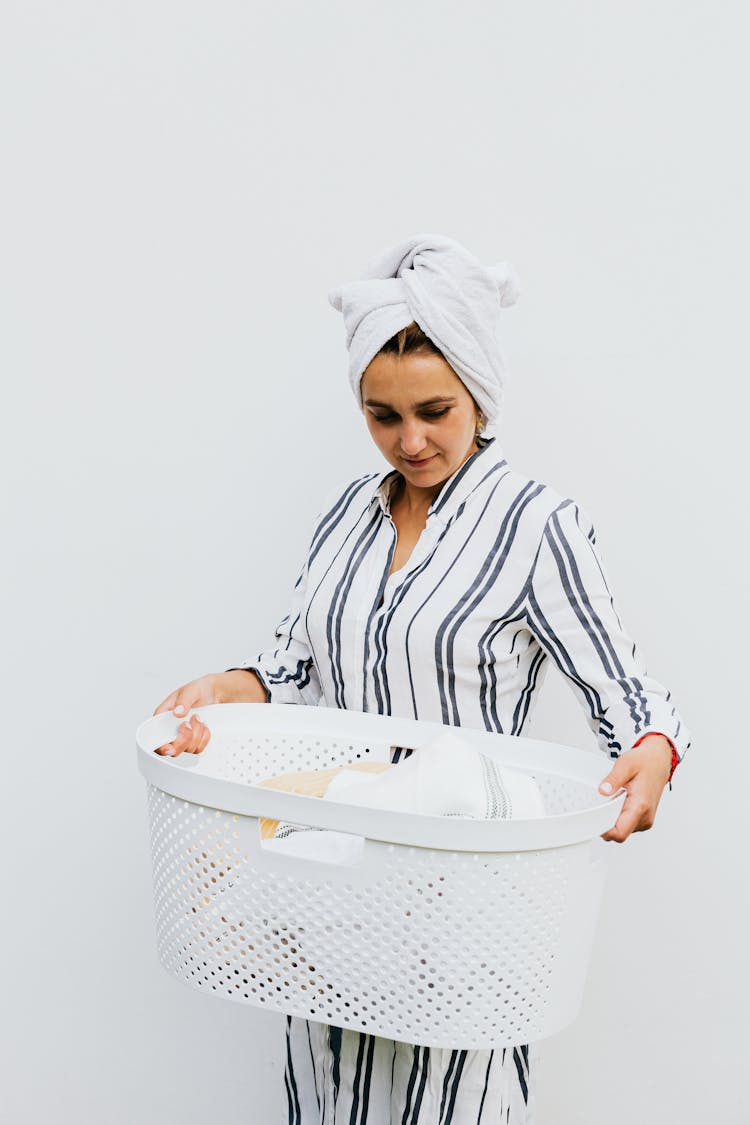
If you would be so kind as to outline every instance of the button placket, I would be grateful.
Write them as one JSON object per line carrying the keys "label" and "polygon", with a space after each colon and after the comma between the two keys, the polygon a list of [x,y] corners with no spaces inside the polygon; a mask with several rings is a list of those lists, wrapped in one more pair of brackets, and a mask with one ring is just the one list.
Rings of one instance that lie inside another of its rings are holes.
{"label": "button placket", "polygon": [[442,526],[437,519],[430,515],[427,523],[420,535],[407,562],[400,569],[388,576],[383,592],[383,605],[379,608],[379,612],[384,611],[397,589],[401,586],[432,551]]}

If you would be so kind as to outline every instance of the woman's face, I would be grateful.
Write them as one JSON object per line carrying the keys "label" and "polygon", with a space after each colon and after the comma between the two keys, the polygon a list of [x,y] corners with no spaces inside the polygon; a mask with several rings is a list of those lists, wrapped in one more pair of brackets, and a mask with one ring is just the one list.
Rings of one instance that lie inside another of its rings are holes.
{"label": "woman's face", "polygon": [[443,357],[428,351],[416,351],[399,356],[392,353],[378,354],[368,366],[361,380],[363,406],[370,434],[386,460],[401,472],[412,491],[422,489],[435,496],[440,487],[477,449],[475,437],[479,411],[470,393]]}

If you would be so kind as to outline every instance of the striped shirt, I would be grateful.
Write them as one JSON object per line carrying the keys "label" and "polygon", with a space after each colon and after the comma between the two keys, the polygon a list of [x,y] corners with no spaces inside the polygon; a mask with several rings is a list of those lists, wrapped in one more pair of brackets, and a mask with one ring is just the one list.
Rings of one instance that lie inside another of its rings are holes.
{"label": "striped shirt", "polygon": [[[668,736],[681,758],[691,738],[665,687],[648,674],[635,643],[625,632],[607,582],[591,521],[580,505],[546,485],[515,472],[506,461],[496,438],[478,439],[479,449],[444,483],[429,509],[425,526],[406,564],[390,575],[398,535],[388,505],[400,473],[394,469],[364,475],[332,490],[319,511],[289,611],[275,631],[275,645],[242,666],[256,671],[274,703],[302,703],[421,719],[521,736],[550,658],[568,680],[603,751],[613,759],[651,731]],[[467,1052],[422,1048],[291,1018],[287,1024],[287,1089],[290,1123],[390,1123],[469,1125],[484,1120],[528,1125],[529,1049]]]}
{"label": "striped shirt", "polygon": [[275,703],[317,704],[521,735],[535,701],[548,656],[568,678],[602,750],[614,758],[648,732],[662,732],[674,742],[680,758],[689,745],[689,734],[663,685],[648,675],[635,643],[626,633],[616,609],[596,546],[592,522],[578,503],[510,469],[495,439],[483,439],[480,449],[447,480],[429,509],[426,525],[406,564],[389,576],[398,534],[389,513],[389,498],[399,475],[396,469],[363,476],[330,494],[316,520],[308,554],[296,583],[290,610],[275,631],[276,646],[244,665],[257,671]]}

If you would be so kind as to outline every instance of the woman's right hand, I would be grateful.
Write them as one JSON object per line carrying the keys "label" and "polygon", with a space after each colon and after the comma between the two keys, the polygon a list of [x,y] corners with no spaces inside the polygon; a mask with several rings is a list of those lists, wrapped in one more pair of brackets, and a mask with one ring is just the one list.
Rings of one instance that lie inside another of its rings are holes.
{"label": "woman's right hand", "polygon": [[[218,693],[217,674],[207,674],[178,688],[159,704],[153,713],[155,715],[170,710],[179,718],[195,707],[219,702]],[[208,743],[211,734],[208,728],[195,713],[190,720],[182,723],[174,740],[157,748],[156,753],[165,756],[176,756],[183,752],[200,753]]]}
{"label": "woman's right hand", "polygon": [[[231,702],[265,702],[268,694],[253,671],[233,670],[228,672],[204,675],[178,688],[156,707],[154,715],[170,710],[178,718],[194,708],[209,704]],[[183,752],[199,753],[204,750],[210,739],[210,731],[195,713],[190,720],[182,723],[174,740],[159,747],[155,752],[163,756],[176,756]]]}

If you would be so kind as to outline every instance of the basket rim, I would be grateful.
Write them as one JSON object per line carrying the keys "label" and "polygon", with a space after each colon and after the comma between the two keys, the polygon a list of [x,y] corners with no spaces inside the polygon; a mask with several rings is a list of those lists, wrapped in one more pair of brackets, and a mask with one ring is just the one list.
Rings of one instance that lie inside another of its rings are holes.
{"label": "basket rim", "polygon": [[[277,704],[229,703],[203,705],[178,718],[166,711],[144,720],[135,731],[139,771],[152,786],[174,797],[237,816],[282,820],[322,829],[348,833],[387,844],[427,848],[441,851],[495,853],[545,850],[585,843],[611,829],[627,795],[621,791],[605,798],[597,792],[603,768],[599,754],[558,743],[426,721],[316,706]],[[533,819],[479,820],[470,818],[433,816],[350,805],[277,790],[210,775],[210,756],[185,754],[174,759],[154,754],[155,749],[176,736],[179,726],[191,713],[198,713],[212,730],[248,735],[306,736],[338,739],[352,738],[372,746],[373,757],[385,757],[391,745],[418,746],[446,731],[455,731],[479,751],[512,768],[564,777],[591,787],[595,803],[588,808]]]}

